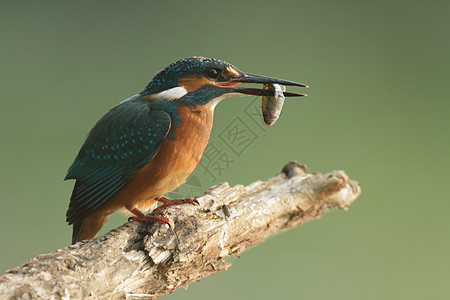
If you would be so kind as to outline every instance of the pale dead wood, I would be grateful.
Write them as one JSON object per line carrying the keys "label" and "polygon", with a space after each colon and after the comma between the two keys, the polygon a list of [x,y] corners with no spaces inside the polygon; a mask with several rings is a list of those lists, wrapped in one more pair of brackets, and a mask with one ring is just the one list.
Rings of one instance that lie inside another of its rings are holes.
{"label": "pale dead wood", "polygon": [[247,186],[238,185],[231,188],[226,182],[212,187],[203,195],[197,198],[201,206],[186,205],[166,208],[162,213],[174,221],[176,228],[172,231],[165,225],[153,223],[130,222],[98,238],[70,246],[52,253],[39,256],[19,267],[8,271],[0,277],[0,299],[117,299],[150,299],[160,297],[220,270],[227,269],[231,264],[222,260],[228,256],[239,253],[248,247],[259,243],[279,230],[299,225],[309,218],[316,218],[329,208],[347,209],[360,193],[359,183],[350,179],[343,171],[333,171],[327,174],[306,174],[306,167],[295,162],[291,162],[283,168],[283,172],[266,181],[257,181]]}

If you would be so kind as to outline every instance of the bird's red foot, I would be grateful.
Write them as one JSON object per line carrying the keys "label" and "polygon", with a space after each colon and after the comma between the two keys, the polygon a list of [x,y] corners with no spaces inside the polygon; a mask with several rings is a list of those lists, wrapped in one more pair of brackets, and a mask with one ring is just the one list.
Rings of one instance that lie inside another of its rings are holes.
{"label": "bird's red foot", "polygon": [[165,197],[158,197],[160,198],[156,198],[156,200],[163,203],[164,204],[160,206],[155,209],[154,211],[162,209],[169,206],[181,204],[188,204],[199,205],[199,202],[193,198],[181,199],[169,199]]}
{"label": "bird's red foot", "polygon": [[160,215],[156,215],[150,214],[146,215],[136,208],[132,208],[134,209],[128,210],[136,216],[134,216],[129,218],[128,220],[148,222],[158,222],[163,224],[167,224],[172,229],[174,228],[174,224],[173,221]]}

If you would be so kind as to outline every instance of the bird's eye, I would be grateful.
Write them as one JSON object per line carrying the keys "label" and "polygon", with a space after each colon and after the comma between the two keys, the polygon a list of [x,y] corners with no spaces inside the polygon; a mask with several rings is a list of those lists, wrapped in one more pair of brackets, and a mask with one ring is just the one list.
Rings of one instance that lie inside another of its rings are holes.
{"label": "bird's eye", "polygon": [[212,78],[217,78],[219,74],[219,70],[215,69],[216,68],[210,68],[212,69],[208,69],[206,72],[207,77]]}

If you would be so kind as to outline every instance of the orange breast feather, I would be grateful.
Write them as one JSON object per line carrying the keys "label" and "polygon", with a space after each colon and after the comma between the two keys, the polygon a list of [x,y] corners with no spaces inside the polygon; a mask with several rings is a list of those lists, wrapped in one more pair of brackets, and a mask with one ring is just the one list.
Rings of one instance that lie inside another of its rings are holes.
{"label": "orange breast feather", "polygon": [[198,164],[209,139],[213,121],[213,112],[208,107],[202,106],[180,106],[177,111],[180,116],[180,121],[179,126],[174,129],[175,139],[168,137],[163,142],[159,151],[149,163],[136,172],[134,178],[117,194],[106,203],[101,210],[106,213],[112,212],[122,208],[131,209],[135,207],[142,210],[148,210],[155,202],[154,198],[162,196],[183,184]]}

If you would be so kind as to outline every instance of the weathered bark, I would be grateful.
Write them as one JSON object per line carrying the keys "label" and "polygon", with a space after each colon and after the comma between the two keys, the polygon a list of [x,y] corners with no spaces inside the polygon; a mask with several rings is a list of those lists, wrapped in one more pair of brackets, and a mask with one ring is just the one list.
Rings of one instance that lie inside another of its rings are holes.
{"label": "weathered bark", "polygon": [[171,230],[165,225],[157,223],[130,222],[98,238],[70,246],[52,253],[39,256],[19,267],[8,271],[0,277],[0,299],[48,299],[53,298],[80,299],[148,299],[160,297],[220,270],[227,269],[231,264],[222,260],[228,256],[239,253],[248,247],[259,243],[282,228],[287,228],[299,225],[309,218],[316,218],[329,208],[347,209],[360,193],[360,188],[357,182],[349,179],[343,171],[333,171],[324,175],[319,173],[307,174],[304,166],[292,161],[283,168],[283,172],[265,182],[258,181],[246,186],[238,185],[231,188],[226,182],[212,187],[203,195],[197,198],[201,206],[185,205],[167,208],[160,212],[175,222],[175,230]]}

